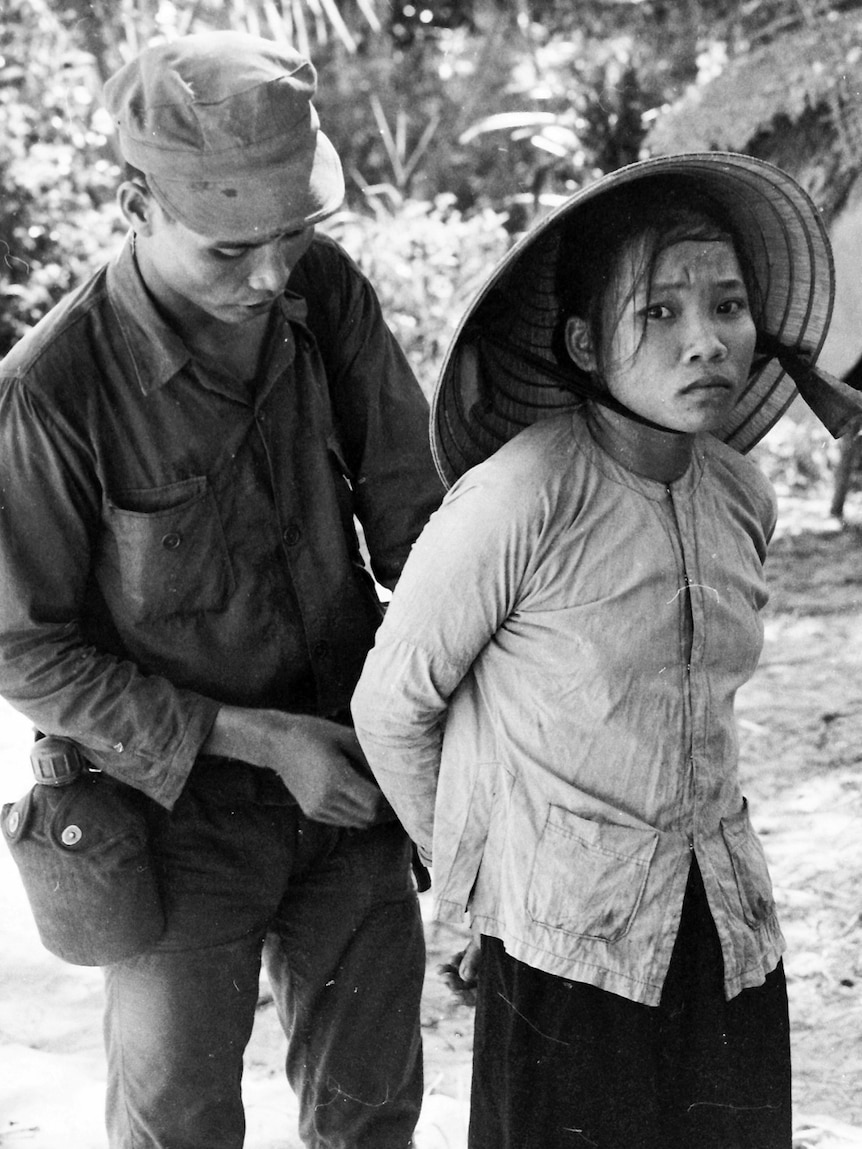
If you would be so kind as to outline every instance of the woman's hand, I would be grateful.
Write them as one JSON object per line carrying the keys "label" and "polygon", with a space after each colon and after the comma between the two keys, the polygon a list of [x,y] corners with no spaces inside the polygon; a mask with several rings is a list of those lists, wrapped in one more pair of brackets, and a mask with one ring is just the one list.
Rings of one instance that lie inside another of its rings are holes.
{"label": "woman's hand", "polygon": [[463,952],[458,967],[458,973],[461,980],[468,988],[474,989],[478,983],[478,978],[481,955],[481,944],[480,935],[474,933],[471,937],[467,947]]}
{"label": "woman's hand", "polygon": [[474,932],[464,950],[454,956],[450,962],[438,967],[438,971],[454,994],[465,1004],[471,1007],[475,1006],[481,955],[481,942],[480,935]]}

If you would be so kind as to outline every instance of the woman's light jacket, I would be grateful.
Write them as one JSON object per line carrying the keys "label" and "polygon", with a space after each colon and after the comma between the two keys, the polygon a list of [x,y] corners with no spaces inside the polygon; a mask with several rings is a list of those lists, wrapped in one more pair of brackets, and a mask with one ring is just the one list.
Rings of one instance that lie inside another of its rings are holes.
{"label": "woman's light jacket", "polygon": [[752,463],[710,436],[698,437],[689,471],[670,486],[639,477],[614,462],[594,442],[577,411],[535,424],[457,482],[432,518],[409,558],[353,700],[357,731],[378,781],[426,859],[433,858],[436,915],[458,921],[467,908],[481,931],[501,939],[510,955],[548,973],[594,985],[641,1003],[658,1004],[676,936],[692,849],[697,857],[722,948],[727,997],[762,982],[783,951],[766,862],[740,790],[733,696],[756,668],[762,644],[761,610],[767,598],[762,567],[776,512],[771,486]]}

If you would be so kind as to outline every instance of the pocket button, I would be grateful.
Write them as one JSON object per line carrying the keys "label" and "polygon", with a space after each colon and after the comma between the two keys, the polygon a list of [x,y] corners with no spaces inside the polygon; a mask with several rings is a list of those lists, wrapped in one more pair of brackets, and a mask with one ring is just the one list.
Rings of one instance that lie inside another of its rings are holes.
{"label": "pocket button", "polygon": [[7,820],[7,829],[10,834],[14,835],[17,831],[20,821],[20,817],[19,812],[16,810],[11,812]]}
{"label": "pocket button", "polygon": [[82,839],[82,830],[77,826],[73,824],[64,828],[61,834],[61,840],[63,844],[69,846],[77,844]]}
{"label": "pocket button", "polygon": [[175,532],[171,532],[163,535],[161,542],[163,547],[170,550],[177,549],[181,543],[181,536]]}

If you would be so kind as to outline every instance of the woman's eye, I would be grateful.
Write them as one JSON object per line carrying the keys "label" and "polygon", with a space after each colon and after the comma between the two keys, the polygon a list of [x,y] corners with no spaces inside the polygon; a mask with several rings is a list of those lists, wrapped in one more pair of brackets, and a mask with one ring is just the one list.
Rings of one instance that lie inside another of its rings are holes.
{"label": "woman's eye", "polygon": [[719,304],[718,309],[719,313],[725,315],[733,315],[747,310],[747,302],[743,299],[737,299],[724,300]]}
{"label": "woman's eye", "polygon": [[651,304],[645,308],[643,314],[646,319],[665,319],[671,317],[671,310],[667,305],[661,304]]}

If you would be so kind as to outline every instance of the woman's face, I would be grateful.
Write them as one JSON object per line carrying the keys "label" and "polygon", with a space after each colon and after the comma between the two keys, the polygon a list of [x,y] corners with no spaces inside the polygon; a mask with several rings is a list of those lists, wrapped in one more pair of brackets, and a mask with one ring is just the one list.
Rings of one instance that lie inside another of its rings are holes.
{"label": "woman's face", "polygon": [[612,395],[633,413],[675,431],[691,433],[718,429],[735,403],[749,375],[757,336],[739,263],[731,241],[717,240],[684,240],[671,245],[657,257],[651,285],[645,282],[642,244],[636,242],[623,251],[609,289],[605,324],[604,383]]}

